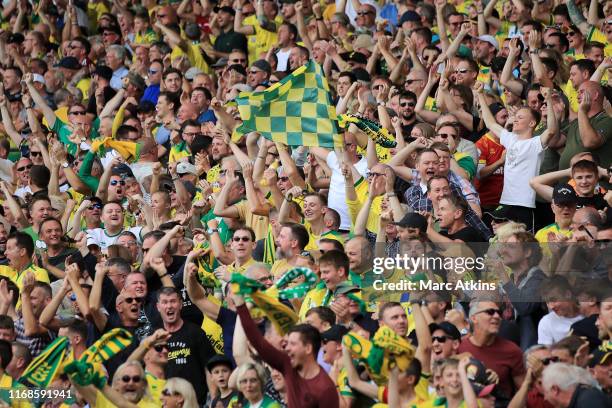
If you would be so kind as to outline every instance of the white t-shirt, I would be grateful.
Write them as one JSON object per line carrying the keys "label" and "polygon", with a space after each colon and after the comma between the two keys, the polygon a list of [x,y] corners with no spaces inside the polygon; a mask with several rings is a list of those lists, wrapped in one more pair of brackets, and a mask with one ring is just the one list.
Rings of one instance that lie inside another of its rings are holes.
{"label": "white t-shirt", "polygon": [[[344,177],[342,174],[336,153],[333,151],[328,154],[326,161],[332,172],[329,191],[328,202],[328,207],[334,209],[340,214],[341,220],[340,230],[350,230],[352,225],[346,202],[345,181]],[[365,177],[367,169],[367,161],[365,157],[362,157],[360,161],[354,164],[354,166],[361,175]]]}
{"label": "white t-shirt", "polygon": [[538,344],[550,345],[561,340],[567,336],[571,328],[572,324],[584,318],[581,314],[573,318],[561,317],[553,311],[551,311],[540,320],[538,327]]}
{"label": "white t-shirt", "polygon": [[538,175],[543,155],[544,149],[541,143],[541,138],[538,136],[525,140],[519,140],[517,135],[504,129],[500,136],[500,142],[507,150],[504,168],[504,184],[500,202],[501,204],[521,206],[531,208],[535,208],[536,192],[530,187],[529,182],[532,178]]}
{"label": "white t-shirt", "polygon": [[277,61],[278,59],[277,66],[277,71],[282,72],[286,71],[288,69],[289,55],[290,57],[291,48],[290,48],[286,51],[280,50],[276,53]]}
{"label": "white t-shirt", "polygon": [[87,245],[95,245],[99,246],[101,250],[107,249],[110,245],[114,245],[121,232],[128,231],[135,235],[140,244],[142,240],[141,231],[142,233],[142,227],[138,226],[129,228],[127,230],[123,230],[119,233],[110,237],[103,228],[99,228],[91,229],[86,230],[87,236]]}

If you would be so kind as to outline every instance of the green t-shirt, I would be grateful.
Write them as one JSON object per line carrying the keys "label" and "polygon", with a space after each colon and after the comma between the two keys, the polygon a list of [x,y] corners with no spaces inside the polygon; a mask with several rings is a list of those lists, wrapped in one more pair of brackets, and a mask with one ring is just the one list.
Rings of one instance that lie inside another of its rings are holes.
{"label": "green t-shirt", "polygon": [[577,119],[571,122],[567,129],[567,134],[566,144],[560,158],[559,167],[560,170],[569,168],[571,158],[578,153],[589,151],[593,153],[599,158],[601,167],[608,168],[612,162],[612,118],[604,110],[590,119],[589,122],[594,129],[603,139],[603,145],[596,149],[589,149],[585,148],[580,137],[580,131]]}

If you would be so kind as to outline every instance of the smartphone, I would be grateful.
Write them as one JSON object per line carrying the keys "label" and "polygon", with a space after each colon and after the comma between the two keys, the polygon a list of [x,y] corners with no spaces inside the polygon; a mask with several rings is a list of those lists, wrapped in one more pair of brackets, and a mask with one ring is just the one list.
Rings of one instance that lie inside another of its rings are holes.
{"label": "smartphone", "polygon": [[445,70],[445,63],[442,63],[438,65],[438,68],[437,73],[442,74]]}

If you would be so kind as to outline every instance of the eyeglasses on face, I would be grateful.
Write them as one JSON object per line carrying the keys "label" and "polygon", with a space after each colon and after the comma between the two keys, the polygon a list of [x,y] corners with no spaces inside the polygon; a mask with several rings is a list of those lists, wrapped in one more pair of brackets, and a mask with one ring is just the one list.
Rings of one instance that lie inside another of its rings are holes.
{"label": "eyeglasses on face", "polygon": [[17,172],[22,172],[28,170],[32,168],[32,164],[27,165],[22,167],[17,168]]}
{"label": "eyeglasses on face", "polygon": [[72,115],[86,115],[86,111],[82,110],[77,110],[79,111],[70,111],[69,114]]}
{"label": "eyeglasses on face", "polygon": [[169,351],[169,348],[167,344],[159,344],[154,346],[154,350],[157,352],[162,352],[164,350]]}
{"label": "eyeglasses on face", "polygon": [[38,151],[30,151],[30,156],[33,157],[38,157],[42,155],[42,153]]}
{"label": "eyeglasses on face", "polygon": [[111,180],[110,183],[111,186],[115,186],[119,184],[119,185],[123,186],[127,184],[126,183],[124,180]]}
{"label": "eyeglasses on face", "polygon": [[134,376],[125,375],[121,377],[121,381],[125,383],[129,383],[130,381],[135,383],[139,383],[142,381],[142,377],[138,375]]}
{"label": "eyeglasses on face", "polygon": [[149,75],[154,75],[159,72],[159,70],[151,69],[148,70]]}
{"label": "eyeglasses on face", "polygon": [[408,79],[404,82],[409,85],[415,82],[420,82],[424,80],[421,79]]}
{"label": "eyeglasses on face", "polygon": [[360,16],[365,16],[373,13],[370,11],[360,11],[362,12],[357,12],[357,15]]}
{"label": "eyeglasses on face", "polygon": [[142,304],[144,299],[141,297],[127,297],[126,296],[125,301],[128,304],[137,303]]}
{"label": "eyeglasses on face", "polygon": [[436,136],[441,138],[443,139],[452,138],[456,138],[457,136],[456,134],[438,133],[437,132]]}
{"label": "eyeglasses on face", "polygon": [[403,107],[415,107],[416,105],[416,103],[414,102],[404,102],[400,103],[400,106]]}
{"label": "eyeglasses on face", "polygon": [[383,177],[384,175],[384,173],[370,172],[368,172],[366,176],[369,179],[371,179],[375,177]]}
{"label": "eyeglasses on face", "polygon": [[252,239],[250,237],[244,236],[242,237],[234,237],[231,239],[235,242],[240,242],[240,241],[244,242],[248,242]]}
{"label": "eyeglasses on face", "polygon": [[482,310],[476,313],[476,314],[485,313],[490,316],[494,316],[496,314],[500,316],[501,317],[501,309],[491,308],[489,309]]}
{"label": "eyeglasses on face", "polygon": [[434,342],[436,341],[440,343],[445,343],[448,338],[447,337],[447,336],[442,335],[444,336],[432,336],[432,342]]}
{"label": "eyeglasses on face", "polygon": [[290,179],[286,176],[281,176],[283,177],[279,177],[278,180],[281,182],[286,182]]}
{"label": "eyeglasses on face", "polygon": [[560,361],[559,357],[554,356],[552,357],[545,358],[541,360],[543,365],[548,365],[551,363],[555,363]]}
{"label": "eyeglasses on face", "polygon": [[88,207],[89,210],[100,209],[102,209],[102,204],[96,203]]}
{"label": "eyeglasses on face", "polygon": [[456,69],[455,72],[458,73],[464,74],[469,72],[470,70],[466,68],[461,68],[463,69]]}

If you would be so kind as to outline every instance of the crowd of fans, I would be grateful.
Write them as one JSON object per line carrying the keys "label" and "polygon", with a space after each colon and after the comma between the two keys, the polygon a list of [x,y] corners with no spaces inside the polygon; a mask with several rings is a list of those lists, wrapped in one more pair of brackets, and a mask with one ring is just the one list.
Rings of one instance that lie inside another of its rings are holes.
{"label": "crowd of fans", "polygon": [[[187,0],[166,2],[118,0],[3,0],[0,27],[0,199],[0,406],[244,408],[373,407],[612,407],[612,189],[612,87],[612,2],[603,0],[335,0]],[[382,147],[353,125],[342,131],[342,148],[288,146],[255,133],[234,137],[241,118],[234,100],[241,94],[266,90],[312,59],[322,67],[337,114],[355,114],[379,123],[394,136],[395,148]],[[82,385],[60,368],[49,388],[71,392],[48,400],[16,400],[7,390],[24,388],[18,381],[32,360],[60,335],[69,338],[67,362],[77,360],[101,335],[119,327],[133,334],[132,344],[96,368],[108,379],[106,386]],[[318,280],[308,291],[279,301],[300,319],[285,333],[241,291],[232,276],[242,275],[274,295],[278,280],[296,267],[314,270]],[[406,370],[392,364],[381,382],[373,359],[359,359],[346,340],[349,332],[370,340],[385,326],[414,346],[414,357]],[[383,273],[373,273],[374,259],[404,257],[449,261],[415,268],[385,267]],[[439,290],[374,290],[374,284],[405,282],[452,283]],[[484,260],[459,271],[457,259]],[[487,289],[456,284],[490,283]]]}

